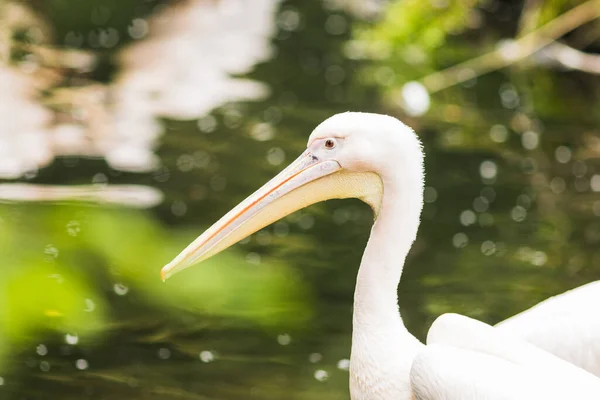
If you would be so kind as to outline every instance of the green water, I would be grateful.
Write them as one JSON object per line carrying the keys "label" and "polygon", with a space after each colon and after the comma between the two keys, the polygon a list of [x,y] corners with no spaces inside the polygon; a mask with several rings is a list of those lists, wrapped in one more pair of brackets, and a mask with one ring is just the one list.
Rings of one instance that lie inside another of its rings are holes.
{"label": "green water", "polygon": [[[399,291],[403,318],[410,331],[422,339],[432,321],[443,312],[458,312],[493,324],[553,295],[600,277],[600,197],[590,182],[600,173],[598,121],[598,79],[575,72],[511,68],[483,76],[467,85],[436,94],[430,113],[418,118],[407,117],[386,98],[386,85],[364,78],[381,64],[347,59],[343,50],[353,31],[329,34],[324,27],[331,12],[343,17],[350,28],[356,23],[349,14],[324,8],[320,2],[287,1],[280,8],[297,10],[302,17],[302,29],[278,32],[273,39],[275,54],[247,76],[269,85],[272,94],[264,100],[233,103],[214,110],[215,130],[203,132],[195,121],[164,120],[165,131],[157,151],[163,166],[153,173],[125,173],[111,169],[102,161],[74,157],[60,158],[29,181],[38,183],[71,184],[89,183],[103,173],[110,183],[138,183],[158,188],[166,194],[163,203],[147,211],[76,204],[0,204],[2,283],[3,287],[0,397],[8,399],[348,399],[346,361],[349,357],[353,293],[356,273],[373,218],[368,207],[356,200],[333,201],[309,207],[260,232],[207,263],[185,271],[162,284],[159,269],[208,226],[294,159],[302,150],[313,127],[332,114],[348,110],[390,113],[403,119],[420,134],[426,154],[426,202],[418,238],[408,258]],[[75,18],[88,10],[69,11],[69,2],[55,0],[41,10],[62,36],[78,23],[86,30],[89,24]],[[506,18],[519,10],[503,6],[487,14],[489,38],[501,38]],[[127,24],[132,13],[145,14],[149,2],[106,3]],[[466,53],[464,41],[449,41],[439,53],[442,60]],[[390,62],[397,83],[420,77],[418,68],[405,69]],[[115,68],[108,56],[93,74],[99,81],[111,81]],[[256,140],[252,133],[258,123],[269,123],[275,131],[270,140]],[[518,106],[500,98],[503,89],[520,93]],[[539,144],[533,147],[526,143],[532,131]],[[331,66],[344,75],[331,80]]]}

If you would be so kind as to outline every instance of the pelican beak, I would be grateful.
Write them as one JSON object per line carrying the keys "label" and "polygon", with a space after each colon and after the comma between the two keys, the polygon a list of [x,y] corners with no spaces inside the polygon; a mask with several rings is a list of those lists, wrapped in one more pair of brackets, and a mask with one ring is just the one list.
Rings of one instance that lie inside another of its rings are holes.
{"label": "pelican beak", "polygon": [[295,211],[320,201],[333,198],[348,197],[346,193],[350,191],[355,183],[352,179],[342,179],[339,186],[340,180],[333,177],[343,171],[339,163],[333,160],[320,160],[307,150],[302,155],[276,176],[230,211],[201,235],[161,270],[161,276],[164,281],[174,274],[194,264],[201,262],[218,253],[264,227],[290,214]]}

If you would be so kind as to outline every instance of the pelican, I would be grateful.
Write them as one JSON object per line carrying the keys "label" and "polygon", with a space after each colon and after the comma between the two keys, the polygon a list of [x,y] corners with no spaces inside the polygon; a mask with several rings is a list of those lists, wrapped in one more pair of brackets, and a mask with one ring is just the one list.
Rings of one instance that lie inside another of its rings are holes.
{"label": "pelican", "polygon": [[161,270],[163,280],[222,251],[251,234],[295,211],[317,202],[335,198],[358,198],[370,205],[374,214],[374,223],[358,272],[354,296],[353,325],[350,367],[350,393],[352,400],[457,399],[563,399],[567,398],[600,399],[600,379],[580,368],[515,336],[481,322],[455,314],[445,314],[437,318],[427,334],[427,344],[423,344],[408,331],[403,323],[397,297],[397,290],[406,257],[417,234],[423,202],[424,179],[422,146],[416,134],[396,118],[378,114],[347,112],[330,117],[315,128],[309,138],[306,150],[285,169],[215,223]]}

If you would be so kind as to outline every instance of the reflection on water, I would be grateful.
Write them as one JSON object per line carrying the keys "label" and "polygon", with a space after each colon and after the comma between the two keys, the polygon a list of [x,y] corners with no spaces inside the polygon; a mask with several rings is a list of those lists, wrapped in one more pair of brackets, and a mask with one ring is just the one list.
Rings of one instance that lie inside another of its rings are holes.
{"label": "reflection on water", "polygon": [[[203,266],[185,271],[163,285],[158,270],[204,229],[301,153],[312,128],[331,114],[349,109],[394,113],[416,129],[425,145],[427,172],[423,221],[398,292],[408,328],[422,338],[431,321],[442,312],[459,312],[494,324],[557,292],[600,278],[600,135],[594,110],[598,105],[597,78],[585,72],[556,70],[557,63],[541,62],[539,56],[486,75],[475,66],[458,74],[461,83],[435,93],[420,80],[453,65],[497,48],[497,38],[513,36],[518,21],[522,33],[560,16],[563,10],[549,4],[533,21],[522,21],[521,10],[503,2],[394,2],[380,9],[382,2],[328,1],[150,1],[107,3],[59,1],[0,3],[2,43],[0,73],[0,176],[23,181],[0,186],[0,235],[3,244],[0,254],[0,390],[6,399],[155,398],[234,399],[346,399],[353,291],[356,272],[372,221],[370,209],[356,200],[332,201],[305,209],[258,233]],[[564,42],[590,53],[594,48],[583,26]],[[84,195],[89,204],[111,202],[111,207],[63,201]],[[123,189],[136,188],[135,205]]]}
{"label": "reflection on water", "polygon": [[[50,41],[47,22],[34,16],[29,8],[14,1],[4,5],[4,46],[7,51],[0,64],[0,80],[3,84],[1,118],[5,125],[0,127],[0,178],[16,178],[46,166],[57,156],[71,156],[104,157],[111,168],[127,171],[148,171],[158,168],[159,160],[152,152],[164,130],[159,118],[196,119],[229,102],[263,97],[268,93],[265,85],[251,80],[232,77],[250,72],[255,64],[269,58],[271,53],[269,40],[275,29],[274,13],[277,5],[276,0],[263,0],[250,3],[236,0],[211,1],[197,0],[179,3],[169,7],[162,7],[149,18],[133,18],[127,30],[132,39],[140,39],[117,53],[119,72],[113,82],[105,84],[87,79],[86,74],[98,60],[99,55],[82,51],[76,53],[43,47]],[[113,47],[119,43],[118,31],[108,27],[89,37],[92,46]],[[65,43],[81,45],[81,33],[70,32],[65,39]],[[13,40],[13,35],[24,30],[26,37],[25,44]],[[64,88],[63,83],[73,72],[78,78],[75,83]],[[93,9],[93,14],[111,13],[107,7],[101,6]],[[36,89],[46,89],[50,95],[42,99]]]}
{"label": "reflection on water", "polygon": [[[268,94],[265,85],[247,79],[235,78],[231,76],[248,73],[256,63],[268,59],[271,53],[269,40],[275,29],[273,16],[277,4],[276,0],[262,0],[251,2],[225,0],[216,2],[198,1],[183,2],[159,12],[148,21],[137,19],[133,21],[130,34],[141,37],[148,37],[125,49],[120,55],[121,71],[111,89],[115,140],[120,145],[107,154],[107,161],[113,166],[125,165],[135,160],[140,142],[145,143],[144,147],[150,148],[162,129],[156,118],[165,117],[176,119],[198,119],[216,107],[233,101],[260,98]],[[147,169],[152,165],[145,157],[140,157],[138,169]]]}
{"label": "reflection on water", "polygon": [[151,187],[139,185],[82,185],[78,186],[72,185],[66,186],[4,183],[0,185],[0,200],[27,202],[61,202],[65,201],[123,205],[131,207],[148,208],[153,207],[161,203],[163,199],[163,194],[158,190]]}

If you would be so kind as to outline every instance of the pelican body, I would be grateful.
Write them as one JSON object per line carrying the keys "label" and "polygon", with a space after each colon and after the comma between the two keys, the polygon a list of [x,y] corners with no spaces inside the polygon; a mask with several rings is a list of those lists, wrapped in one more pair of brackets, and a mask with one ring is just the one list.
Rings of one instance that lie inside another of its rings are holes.
{"label": "pelican body", "polygon": [[406,257],[417,235],[423,203],[424,172],[422,146],[416,134],[408,127],[395,118],[377,114],[347,112],[330,117],[315,128],[309,138],[306,150],[290,165],[219,220],[185,249],[161,271],[163,279],[224,250],[247,236],[297,210],[320,201],[336,198],[358,198],[370,205],[374,214],[374,223],[358,272],[354,297],[352,344],[350,366],[350,393],[352,400],[468,399],[562,399],[569,398],[600,399],[600,379],[582,369],[514,336],[464,316],[446,314],[436,320],[429,331],[426,346],[409,333],[403,323],[397,297],[397,290]]}

